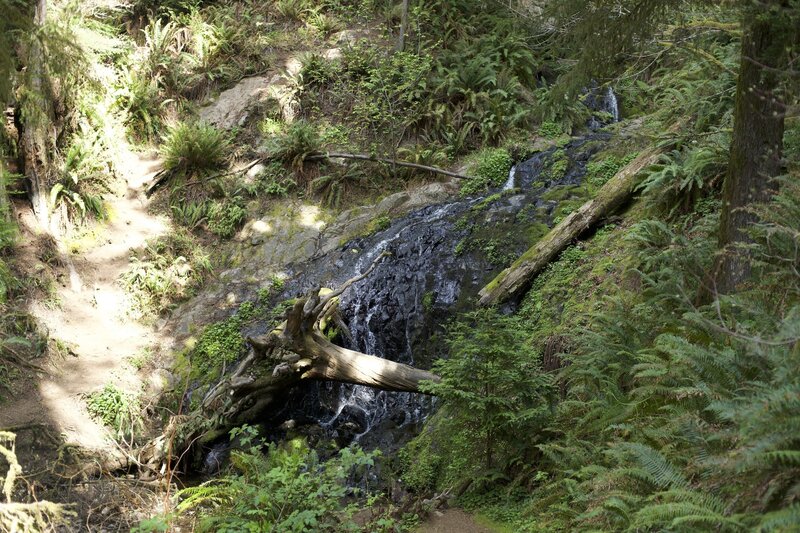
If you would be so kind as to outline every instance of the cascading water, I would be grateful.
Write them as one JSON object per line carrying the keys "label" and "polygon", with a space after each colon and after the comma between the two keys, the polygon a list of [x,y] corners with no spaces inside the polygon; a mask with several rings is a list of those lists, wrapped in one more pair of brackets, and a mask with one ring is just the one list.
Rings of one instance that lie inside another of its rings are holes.
{"label": "cascading water", "polygon": [[587,125],[591,131],[596,131],[609,124],[617,123],[620,119],[620,111],[617,96],[609,85],[602,94],[599,94],[599,89],[595,86],[588,91],[586,99],[586,105],[594,111],[598,111],[607,114],[608,118],[600,117],[593,115],[589,118]]}
{"label": "cascading water", "polygon": [[516,165],[513,165],[509,172],[508,178],[502,189],[504,191],[514,189],[515,183]]}
{"label": "cascading water", "polygon": [[[547,170],[557,156],[556,148],[536,154],[513,168],[501,195],[483,196],[423,208],[394,221],[390,227],[374,235],[349,242],[337,250],[298,267],[298,274],[287,294],[296,294],[317,286],[335,286],[367,269],[382,252],[389,252],[368,277],[353,286],[340,296],[339,310],[353,340],[341,336],[339,342],[352,349],[425,368],[443,351],[441,342],[435,340],[449,318],[462,308],[466,309],[479,289],[505,265],[504,260],[519,254],[531,245],[528,228],[551,223],[556,202],[542,199],[543,193],[555,187],[578,185],[588,160],[609,135],[596,133],[569,143],[561,149],[568,160],[567,172],[551,178]],[[336,383],[309,384],[290,401],[292,405],[284,416],[310,422],[343,445],[356,440],[366,447],[392,448],[412,435],[430,411],[432,399],[424,395],[378,391],[367,387]]]}
{"label": "cascading water", "polygon": [[608,112],[611,116],[614,123],[619,122],[620,116],[618,102],[616,95],[611,87],[609,86],[606,91],[606,94],[604,100],[604,111]]}

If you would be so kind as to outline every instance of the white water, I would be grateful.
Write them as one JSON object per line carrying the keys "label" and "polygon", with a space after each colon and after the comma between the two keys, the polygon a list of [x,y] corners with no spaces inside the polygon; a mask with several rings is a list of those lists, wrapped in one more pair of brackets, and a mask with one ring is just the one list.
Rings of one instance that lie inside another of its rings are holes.
{"label": "white water", "polygon": [[[400,426],[421,421],[427,411],[420,409],[420,400],[417,395],[406,393],[395,393],[391,394],[361,385],[345,385],[339,387],[338,399],[334,414],[328,419],[320,422],[321,427],[331,428],[346,411],[351,416],[356,416],[363,420],[363,431],[354,437],[356,442],[376,424],[380,422],[389,414],[396,413],[399,407],[404,413],[404,419]],[[374,315],[381,312],[382,301],[375,298],[375,294],[364,289],[361,283],[356,283],[349,289],[352,295],[353,309],[349,328],[354,339],[359,339],[361,345],[356,348],[370,355],[381,355],[376,353],[378,339],[370,327],[370,322]],[[356,263],[353,275],[357,275],[369,267],[378,255],[389,249],[391,244],[418,224],[428,224],[446,218],[461,203],[455,202],[440,206],[419,220],[397,228],[361,256]],[[438,294],[442,303],[451,304],[455,301],[458,289],[457,285],[447,281],[437,274],[434,289]],[[410,342],[406,342],[404,363],[413,364]]]}
{"label": "white water", "polygon": [[502,190],[509,190],[514,188],[515,184],[516,164],[510,168],[508,179],[504,185]]}
{"label": "white water", "polygon": [[612,88],[609,86],[606,92],[606,100],[608,107],[608,111],[612,116],[614,123],[618,122],[620,118],[618,103],[617,98]]}

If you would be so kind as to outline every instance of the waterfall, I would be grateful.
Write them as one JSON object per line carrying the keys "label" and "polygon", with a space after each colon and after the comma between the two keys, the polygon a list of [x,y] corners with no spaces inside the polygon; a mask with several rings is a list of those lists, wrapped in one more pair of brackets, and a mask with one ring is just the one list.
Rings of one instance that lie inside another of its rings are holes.
{"label": "waterfall", "polygon": [[[516,189],[518,194],[494,196],[498,188],[479,197],[459,199],[442,204],[425,207],[394,220],[389,227],[372,235],[353,239],[325,255],[297,266],[298,277],[286,290],[286,295],[303,293],[313,287],[336,286],[368,269],[381,253],[388,252],[368,277],[354,284],[340,296],[339,311],[349,333],[338,340],[345,347],[400,362],[426,368],[446,350],[441,336],[447,323],[503,265],[500,261],[519,255],[531,245],[525,232],[535,224],[552,223],[556,202],[542,199],[542,195],[551,188],[579,184],[587,162],[611,135],[606,133],[593,133],[560,147],[539,152],[512,167],[503,189]],[[325,435],[344,445],[355,441],[367,448],[392,449],[414,434],[432,408],[432,398],[424,395],[381,391],[362,386],[328,382],[311,384],[287,404],[287,409],[281,416],[308,421],[323,429]],[[556,150],[563,151],[569,162],[567,170],[556,177],[545,177]]]}
{"label": "waterfall", "polygon": [[612,117],[612,122],[617,123],[620,118],[618,103],[617,98],[611,86],[608,86],[606,92],[604,103],[604,110],[610,113]]}
{"label": "waterfall", "polygon": [[516,165],[513,165],[510,170],[508,178],[502,189],[503,190],[509,190],[514,188],[515,184]]}

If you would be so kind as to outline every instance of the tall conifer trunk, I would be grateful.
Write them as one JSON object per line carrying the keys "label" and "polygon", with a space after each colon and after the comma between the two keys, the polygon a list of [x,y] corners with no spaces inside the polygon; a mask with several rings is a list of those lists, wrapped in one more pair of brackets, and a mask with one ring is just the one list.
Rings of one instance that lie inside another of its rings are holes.
{"label": "tall conifer trunk", "polygon": [[728,293],[749,276],[751,269],[750,259],[746,253],[735,249],[735,244],[748,241],[746,230],[757,218],[746,210],[747,206],[768,200],[776,187],[771,179],[780,174],[785,109],[780,93],[781,80],[778,73],[785,69],[786,46],[796,37],[796,29],[788,28],[773,14],[768,14],[770,3],[774,6],[782,3],[763,2],[757,8],[745,10],[744,32],[734,115],[734,128],[729,165],[723,191],[723,200],[719,236],[719,246],[722,253],[716,264],[714,275],[717,293]]}
{"label": "tall conifer trunk", "polygon": [[[20,147],[23,155],[25,175],[28,179],[29,192],[33,210],[39,223],[45,228],[49,228],[48,190],[47,185],[48,160],[46,132],[47,115],[46,111],[43,78],[44,74],[44,60],[42,46],[38,39],[33,38],[28,51],[27,65],[30,95],[26,97],[37,101],[27,103],[28,109],[23,115]],[[34,10],[34,23],[37,28],[45,24],[47,12],[47,0],[37,0]]]}

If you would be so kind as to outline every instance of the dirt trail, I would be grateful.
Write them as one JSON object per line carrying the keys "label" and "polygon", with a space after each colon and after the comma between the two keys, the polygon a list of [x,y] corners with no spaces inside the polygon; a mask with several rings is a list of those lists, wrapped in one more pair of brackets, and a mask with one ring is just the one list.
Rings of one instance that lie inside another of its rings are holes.
{"label": "dirt trail", "polygon": [[493,533],[493,530],[477,523],[473,516],[460,509],[454,508],[449,508],[442,512],[437,511],[421,524],[415,533]]}
{"label": "dirt trail", "polygon": [[[117,195],[107,197],[111,219],[103,225],[95,242],[73,259],[74,273],[58,289],[59,306],[52,308],[41,302],[33,302],[30,311],[47,329],[50,337],[66,344],[72,352],[62,360],[51,361],[52,370],[37,383],[0,408],[0,428],[34,424],[45,424],[61,433],[65,441],[90,450],[103,451],[114,446],[107,431],[90,417],[85,407],[84,396],[111,383],[134,393],[142,390],[142,379],[129,363],[129,358],[139,354],[157,339],[153,329],[125,316],[128,307],[125,292],[118,282],[119,275],[128,267],[130,250],[141,247],[146,241],[165,233],[169,227],[168,220],[152,216],[147,210],[148,203],[143,192],[144,186],[161,166],[157,159],[134,154],[124,144],[121,148],[121,161],[124,183]],[[21,252],[29,265],[36,262],[33,243],[36,230],[30,213],[23,213],[20,220],[25,240]]]}

